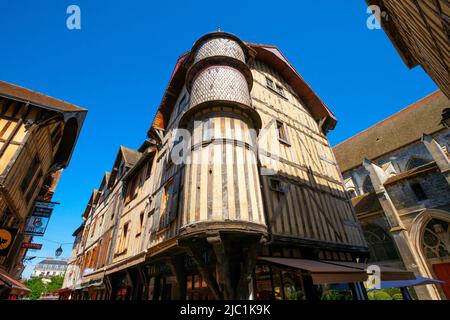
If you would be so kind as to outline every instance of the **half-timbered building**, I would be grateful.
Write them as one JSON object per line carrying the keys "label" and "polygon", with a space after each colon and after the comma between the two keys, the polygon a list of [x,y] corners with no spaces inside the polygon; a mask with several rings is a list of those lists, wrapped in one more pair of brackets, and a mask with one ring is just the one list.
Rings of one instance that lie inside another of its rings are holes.
{"label": "half-timbered building", "polygon": [[[213,32],[202,37],[177,62],[168,86],[134,165],[122,178],[121,205],[109,249],[110,262],[93,274],[108,299],[319,299],[338,282],[346,295],[358,300],[366,297],[362,282],[368,279],[364,263],[369,254],[362,231],[345,188],[326,134],[337,125],[334,115],[275,46],[243,42],[236,36],[223,32]],[[75,296],[84,290],[83,298],[92,298],[89,293],[92,288],[88,286],[74,291]]]}
{"label": "half-timbered building", "polygon": [[[63,169],[68,165],[87,111],[72,104],[5,82],[0,82],[0,233],[1,248],[0,261],[0,267],[14,279],[20,277],[24,267],[23,262],[27,249],[22,247],[22,243],[32,241],[32,236],[24,233],[25,225],[35,206],[35,201],[47,202],[51,200]],[[2,282],[0,277],[0,291],[9,292],[9,281]]]}

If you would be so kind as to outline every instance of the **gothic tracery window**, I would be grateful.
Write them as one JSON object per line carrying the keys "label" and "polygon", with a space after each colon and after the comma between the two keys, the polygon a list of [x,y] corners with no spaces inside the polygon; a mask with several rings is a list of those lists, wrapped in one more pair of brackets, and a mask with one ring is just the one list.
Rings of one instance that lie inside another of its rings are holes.
{"label": "gothic tracery window", "polygon": [[370,261],[382,261],[399,260],[400,258],[394,243],[392,239],[383,228],[372,223],[362,225],[365,239],[368,242],[370,254]]}
{"label": "gothic tracery window", "polygon": [[422,241],[423,249],[425,253],[426,257],[431,259],[436,258],[450,257],[450,224],[445,221],[437,219],[432,219],[427,225],[424,232]]}
{"label": "gothic tracery window", "polygon": [[429,162],[424,159],[416,157],[412,157],[408,162],[406,166],[406,171],[408,171],[415,168],[419,167],[428,163]]}

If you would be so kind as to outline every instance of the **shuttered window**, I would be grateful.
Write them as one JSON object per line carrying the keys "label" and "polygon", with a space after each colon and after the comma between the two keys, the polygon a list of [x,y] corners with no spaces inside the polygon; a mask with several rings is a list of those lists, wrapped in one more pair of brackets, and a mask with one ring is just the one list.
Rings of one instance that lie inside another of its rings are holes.
{"label": "shuttered window", "polygon": [[285,144],[289,144],[289,140],[288,139],[286,125],[282,122],[277,120],[276,123],[276,125],[277,133],[279,141]]}
{"label": "shuttered window", "polygon": [[159,230],[166,228],[176,219],[177,215],[179,198],[178,193],[179,195],[180,176],[178,173],[175,177],[166,183],[162,196],[161,201],[160,213]]}
{"label": "shuttered window", "polygon": [[126,250],[128,245],[129,233],[129,226],[130,222],[126,222],[121,229],[121,234],[119,243],[118,248],[116,253],[119,254],[124,253]]}

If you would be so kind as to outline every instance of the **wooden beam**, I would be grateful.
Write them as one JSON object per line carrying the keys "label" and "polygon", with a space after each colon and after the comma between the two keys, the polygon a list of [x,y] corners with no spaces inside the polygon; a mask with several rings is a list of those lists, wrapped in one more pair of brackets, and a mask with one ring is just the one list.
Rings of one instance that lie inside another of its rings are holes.
{"label": "wooden beam", "polygon": [[228,300],[234,298],[234,292],[233,287],[231,282],[230,267],[230,260],[229,262],[230,255],[226,251],[226,245],[218,232],[207,236],[207,242],[211,244],[215,254],[217,262],[216,267],[217,281],[222,290],[224,299]]}
{"label": "wooden beam", "polygon": [[[6,151],[9,145],[12,141],[22,125],[25,117],[21,117],[16,123],[16,124],[12,131],[4,143],[4,144],[0,150],[0,159]],[[24,114],[26,117],[29,113],[31,109],[28,103],[24,105]],[[21,108],[17,106],[12,116],[14,117],[17,115]],[[10,127],[8,126],[12,123],[11,122],[10,120],[6,125],[5,127]]]}
{"label": "wooden beam", "polygon": [[185,300],[186,298],[186,275],[183,263],[183,256],[179,255],[171,255],[170,257],[165,259],[165,261],[171,271],[173,275],[175,275],[178,287],[178,297],[174,297],[178,300]]}
{"label": "wooden beam", "polygon": [[243,248],[244,254],[243,253],[244,258],[244,262],[242,267],[240,276],[237,287],[236,286],[235,297],[236,299],[240,299],[247,300],[248,298],[248,284],[251,279],[251,276],[255,267],[258,251],[262,238],[258,238],[253,241],[249,241],[247,247]]}
{"label": "wooden beam", "polygon": [[[420,5],[417,0],[413,0],[413,2],[416,7],[417,11],[418,11],[425,26],[433,42],[434,42],[435,48],[438,54],[440,61],[447,72],[448,73],[449,71],[448,66],[445,62],[446,60],[438,44],[438,42],[435,37],[433,31],[428,22],[428,20],[423,11]],[[444,29],[445,31],[445,26]]]}
{"label": "wooden beam", "polygon": [[223,296],[220,289],[218,284],[214,276],[211,271],[205,263],[202,256],[201,249],[207,248],[206,244],[205,242],[203,246],[192,241],[189,241],[189,243],[186,243],[186,250],[192,257],[196,263],[198,268],[199,272],[207,284],[208,287],[211,291],[214,296],[214,298],[218,300],[222,300]]}

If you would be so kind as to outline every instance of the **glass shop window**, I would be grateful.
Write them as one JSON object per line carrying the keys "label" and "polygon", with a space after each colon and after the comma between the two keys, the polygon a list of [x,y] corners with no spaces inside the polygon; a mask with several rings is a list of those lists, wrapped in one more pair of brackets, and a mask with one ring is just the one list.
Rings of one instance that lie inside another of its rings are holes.
{"label": "glass shop window", "polygon": [[271,268],[272,270],[273,287],[274,299],[277,300],[282,300],[284,299],[284,295],[281,277],[281,273],[279,269],[277,268]]}
{"label": "glass shop window", "polygon": [[284,300],[306,300],[306,296],[304,292],[302,280],[300,275],[296,272],[286,271],[282,271],[282,278],[284,294]]}
{"label": "glass shop window", "polygon": [[197,274],[187,275],[186,282],[187,296],[187,300],[213,300],[214,298],[211,293],[207,286],[207,285],[206,281],[199,275]]}
{"label": "glass shop window", "polygon": [[351,289],[348,284],[327,284],[325,285],[320,285],[316,286],[316,289],[318,294],[320,298],[320,300],[354,300],[353,294]]}
{"label": "glass shop window", "polygon": [[272,300],[274,299],[270,267],[262,265],[257,266],[255,271],[256,287],[256,300]]}

